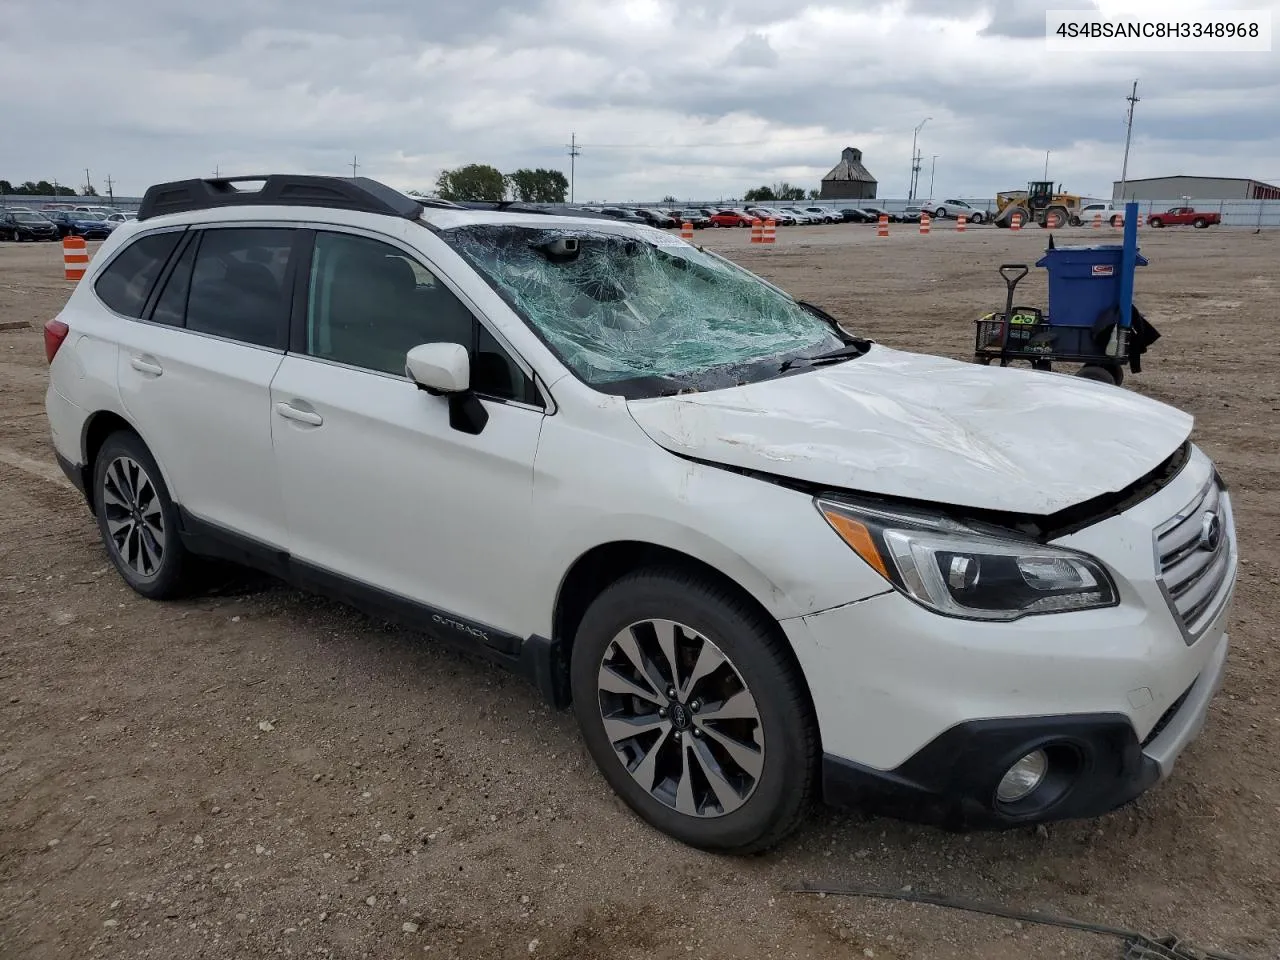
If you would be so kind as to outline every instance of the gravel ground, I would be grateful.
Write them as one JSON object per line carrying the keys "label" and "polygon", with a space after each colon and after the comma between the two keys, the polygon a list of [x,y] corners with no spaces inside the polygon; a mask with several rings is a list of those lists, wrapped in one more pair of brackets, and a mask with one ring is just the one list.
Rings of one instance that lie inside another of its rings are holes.
{"label": "gravel ground", "polygon": [[[1129,807],[1099,820],[972,836],[820,809],[786,847],[753,859],[720,858],[687,849],[648,829],[615,800],[586,757],[569,714],[551,713],[521,681],[335,605],[235,571],[195,600],[157,605],[135,597],[109,568],[90,516],[54,466],[42,405],[46,375],[39,327],[66,298],[56,246],[0,244],[0,327],[27,320],[31,326],[0,331],[0,872],[0,958],[495,957],[834,957],[929,958],[1120,957],[1118,944],[1095,937],[915,905],[787,893],[799,881],[936,891],[1125,925],[1255,957],[1280,955],[1280,719],[1275,648],[1280,580],[1280,349],[1274,336],[1280,233],[1146,231],[1137,302],[1163,335],[1131,387],[1194,412],[1197,436],[1233,485],[1243,560],[1228,677],[1205,730],[1169,780]],[[997,264],[1040,256],[1043,231],[954,230],[947,223],[925,238],[899,225],[887,240],[860,226],[781,228],[775,249],[751,248],[745,231],[701,231],[704,241],[844,319],[852,329],[900,347],[966,358],[975,316],[1003,302]],[[1032,275],[1025,299],[1043,299],[1043,278]],[[1064,230],[1059,243],[1097,235]]]}

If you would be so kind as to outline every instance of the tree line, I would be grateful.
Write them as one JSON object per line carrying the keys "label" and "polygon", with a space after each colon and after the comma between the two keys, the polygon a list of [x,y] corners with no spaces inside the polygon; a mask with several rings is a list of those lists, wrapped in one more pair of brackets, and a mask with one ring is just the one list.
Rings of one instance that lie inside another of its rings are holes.
{"label": "tree line", "polygon": [[[510,174],[502,174],[498,168],[485,164],[469,164],[457,168],[444,170],[436,181],[436,194],[443,199],[454,201],[498,201],[509,199],[527,202],[564,203],[570,186],[567,179],[559,170],[522,168]],[[762,202],[816,200],[821,194],[816,188],[808,191],[784,181],[750,189],[743,194],[743,202]],[[676,203],[675,197],[667,196],[663,202]]]}
{"label": "tree line", "polygon": [[498,201],[509,199],[527,202],[564,203],[569,189],[569,181],[560,170],[541,168],[522,168],[506,175],[495,167],[485,164],[469,164],[457,168],[444,170],[436,181],[436,193],[440,198],[453,201]]}
{"label": "tree line", "polygon": [[[54,184],[46,180],[34,181],[28,181],[15,185],[8,180],[0,179],[0,195],[6,194],[28,196],[64,196],[73,197],[78,195],[76,190],[71,187],[59,183],[55,188]],[[81,195],[88,196],[98,196],[91,184],[82,189]]]}

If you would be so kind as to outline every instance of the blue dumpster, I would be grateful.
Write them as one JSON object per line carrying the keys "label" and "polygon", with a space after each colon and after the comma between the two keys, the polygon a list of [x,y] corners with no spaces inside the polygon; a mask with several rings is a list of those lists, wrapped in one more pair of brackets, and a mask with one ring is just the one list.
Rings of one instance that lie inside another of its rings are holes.
{"label": "blue dumpster", "polygon": [[[1125,292],[1132,298],[1132,279],[1125,285],[1125,246],[1121,244],[1087,246],[1066,246],[1049,249],[1035,265],[1046,269],[1048,276],[1048,322],[1054,326],[1091,327],[1102,312],[1118,306],[1125,315],[1120,325],[1128,326],[1128,317],[1122,301]],[[1134,250],[1133,256],[1134,266],[1148,266],[1148,261]]]}

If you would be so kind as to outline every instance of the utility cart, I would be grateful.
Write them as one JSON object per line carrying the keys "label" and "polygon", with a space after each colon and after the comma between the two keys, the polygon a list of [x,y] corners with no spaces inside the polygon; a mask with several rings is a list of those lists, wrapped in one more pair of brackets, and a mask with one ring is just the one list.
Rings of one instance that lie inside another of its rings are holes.
{"label": "utility cart", "polygon": [[1081,364],[1075,375],[1118,385],[1123,381],[1126,366],[1138,373],[1140,354],[1158,335],[1133,306],[1133,283],[1136,267],[1149,264],[1137,250],[1138,204],[1131,203],[1126,206],[1123,244],[1055,247],[1052,235],[1044,256],[1034,264],[1048,271],[1049,309],[1015,304],[1016,288],[1030,268],[1024,264],[1004,264],[998,269],[1006,284],[1006,301],[1003,312],[990,313],[976,321],[975,361],[985,365],[998,361],[1002,367],[1017,361],[1026,361],[1035,369],[1052,370],[1054,364]]}

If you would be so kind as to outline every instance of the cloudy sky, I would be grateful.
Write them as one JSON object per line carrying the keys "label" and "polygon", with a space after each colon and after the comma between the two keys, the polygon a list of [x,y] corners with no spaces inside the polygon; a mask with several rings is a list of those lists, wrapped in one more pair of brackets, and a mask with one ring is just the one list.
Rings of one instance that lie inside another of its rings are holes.
{"label": "cloudy sky", "polygon": [[1140,82],[1130,177],[1185,173],[1280,180],[1280,54],[1048,53],[1044,37],[1045,8],[1090,7],[1170,17],[1203,9],[1268,9],[1280,29],[1280,0],[1116,0],[671,0],[0,0],[0,179],[83,183],[86,165],[100,191],[109,173],[119,194],[138,194],[151,182],[197,175],[289,171],[348,174],[354,153],[361,173],[403,188],[430,189],[442,167],[487,162],[507,172],[522,166],[570,167],[565,148],[573,134],[581,145],[575,187],[577,200],[734,197],[753,184],[783,180],[814,187],[848,144],[860,147],[884,197],[906,196],[913,130],[921,121],[922,195],[935,165],[934,195],[986,196],[1041,176],[1049,150],[1050,174],[1076,192],[1105,196],[1120,172],[1127,94],[1134,79]]}

